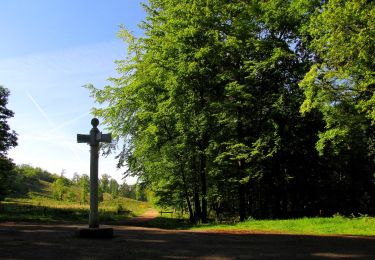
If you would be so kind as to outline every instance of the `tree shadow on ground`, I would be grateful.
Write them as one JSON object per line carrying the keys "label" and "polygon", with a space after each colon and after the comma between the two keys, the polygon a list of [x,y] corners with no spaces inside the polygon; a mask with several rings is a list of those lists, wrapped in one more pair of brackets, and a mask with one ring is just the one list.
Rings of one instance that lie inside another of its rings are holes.
{"label": "tree shadow on ground", "polygon": [[183,258],[238,259],[369,259],[375,259],[375,237],[360,237],[316,236],[272,234],[234,234],[228,233],[163,230],[152,228],[121,226],[114,226],[115,238],[106,240],[84,239],[74,236],[77,225],[51,225],[24,223],[6,223],[0,223],[0,246],[1,258],[42,259],[59,259],[63,258],[82,259],[144,259]]}

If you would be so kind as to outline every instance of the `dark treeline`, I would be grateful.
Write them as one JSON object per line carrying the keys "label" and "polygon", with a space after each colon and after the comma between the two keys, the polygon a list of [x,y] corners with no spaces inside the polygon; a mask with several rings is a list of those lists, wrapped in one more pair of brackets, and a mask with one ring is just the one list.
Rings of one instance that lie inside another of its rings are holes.
{"label": "dark treeline", "polygon": [[141,25],[145,35],[137,39],[123,27],[119,34],[128,45],[129,53],[125,60],[118,62],[119,77],[111,79],[113,84],[102,89],[89,88],[97,101],[108,105],[95,111],[109,125],[115,137],[125,144],[119,154],[119,166],[128,165],[128,175],[136,176],[156,194],[159,204],[171,206],[189,212],[190,220],[206,222],[210,217],[273,218],[360,213],[375,214],[374,156],[375,152],[374,40],[375,2],[362,0],[316,0],[228,1],[224,0],[212,1],[150,0],[145,7],[147,18]]}

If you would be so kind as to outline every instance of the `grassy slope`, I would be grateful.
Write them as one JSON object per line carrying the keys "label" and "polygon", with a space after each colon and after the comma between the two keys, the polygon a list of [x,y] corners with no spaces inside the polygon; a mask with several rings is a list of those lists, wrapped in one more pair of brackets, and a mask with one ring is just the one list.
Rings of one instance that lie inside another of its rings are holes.
{"label": "grassy slope", "polygon": [[[30,193],[28,198],[7,198],[5,201],[1,202],[0,215],[0,221],[78,221],[87,222],[89,211],[89,204],[82,205],[76,202],[59,201],[52,199],[52,184],[41,180],[37,190]],[[100,220],[103,221],[108,221],[121,220],[141,214],[152,206],[148,203],[142,202],[126,198],[120,198],[106,201],[99,204]]]}

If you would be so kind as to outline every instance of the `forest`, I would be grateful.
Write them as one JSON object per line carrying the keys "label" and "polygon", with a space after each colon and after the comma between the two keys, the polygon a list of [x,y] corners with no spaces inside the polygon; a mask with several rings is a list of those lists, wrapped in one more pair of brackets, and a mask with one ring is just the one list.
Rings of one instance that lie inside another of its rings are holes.
{"label": "forest", "polygon": [[[224,220],[277,219],[317,216],[375,214],[375,2],[366,0],[292,0],[288,1],[202,0],[150,0],[143,6],[148,15],[140,25],[144,33],[136,36],[123,25],[118,33],[129,53],[116,62],[118,75],[111,77],[109,86],[86,85],[98,105],[92,111],[108,128],[115,140],[112,144],[102,146],[104,154],[117,153],[118,167],[126,170],[124,177],[138,177],[138,186],[152,194],[153,201],[161,207],[172,208],[187,215],[191,222],[205,223],[212,219]],[[0,175],[0,192],[5,191],[11,176],[22,176],[15,172],[26,170],[25,166],[14,166],[6,156],[6,151],[17,144],[17,137],[2,123]],[[76,181],[54,176],[55,198],[86,202],[88,176],[80,176]],[[121,191],[136,199],[136,189],[121,187],[106,176],[101,191],[114,197]],[[1,87],[1,123],[14,115],[4,107],[9,93]]]}
{"label": "forest", "polygon": [[116,139],[118,145],[107,146],[105,152],[118,152],[118,167],[127,167],[126,176],[135,176],[155,193],[159,204],[171,206],[189,212],[190,220],[205,223],[211,218],[237,218],[242,221],[248,218],[288,218],[306,216],[331,216],[336,213],[345,214],[375,214],[374,156],[375,90],[374,66],[375,62],[375,10],[373,1],[357,0],[226,1],[222,0],[210,1],[150,0],[144,7],[148,14],[141,26],[144,35],[137,37],[123,25],[119,33],[128,48],[128,56],[116,62],[119,76],[111,78],[111,84],[104,87],[88,86],[94,99],[100,104],[93,112],[105,122]]}

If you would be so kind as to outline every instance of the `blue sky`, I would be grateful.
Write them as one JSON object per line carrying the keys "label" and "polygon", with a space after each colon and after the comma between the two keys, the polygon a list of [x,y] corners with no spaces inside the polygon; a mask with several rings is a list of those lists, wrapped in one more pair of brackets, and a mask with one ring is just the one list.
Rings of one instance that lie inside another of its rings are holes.
{"label": "blue sky", "polygon": [[[137,26],[146,15],[138,0],[93,0],[89,1],[65,0],[0,0],[0,36],[0,84],[11,91],[8,107],[15,112],[15,117],[9,121],[10,127],[18,133],[19,145],[10,151],[9,155],[18,164],[26,163],[59,174],[64,169],[68,178],[75,172],[89,174],[89,145],[76,143],[76,133],[89,133],[91,116],[90,111],[95,104],[83,85],[90,83],[97,87],[102,87],[108,84],[107,78],[117,75],[114,61],[125,58],[127,46],[115,36],[119,29],[119,25],[123,24],[137,35],[141,33]],[[115,166],[116,162],[113,156],[99,158],[100,175],[106,173],[121,182],[123,170],[117,170]],[[98,127],[104,132],[103,126]]]}

